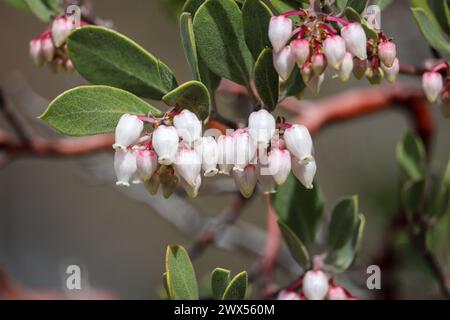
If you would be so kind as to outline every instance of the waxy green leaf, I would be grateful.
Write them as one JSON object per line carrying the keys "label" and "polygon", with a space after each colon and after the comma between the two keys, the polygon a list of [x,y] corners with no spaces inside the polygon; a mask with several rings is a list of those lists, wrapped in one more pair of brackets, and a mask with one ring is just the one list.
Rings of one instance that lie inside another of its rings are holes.
{"label": "waxy green leaf", "polygon": [[278,74],[275,69],[273,64],[273,60],[272,49],[267,48],[262,51],[255,64],[254,71],[254,81],[256,89],[260,98],[263,102],[270,110],[274,110],[278,102],[279,94],[279,78]]}
{"label": "waxy green leaf", "polygon": [[228,285],[230,281],[230,270],[228,270],[220,268],[215,268],[217,269],[214,269],[211,275],[211,286],[213,295],[216,300],[221,300]]}
{"label": "waxy green leaf", "polygon": [[243,29],[246,43],[255,60],[256,61],[265,47],[270,47],[271,45],[268,35],[268,29],[272,13],[270,9],[260,0],[246,0],[242,8]]}
{"label": "waxy green leaf", "polygon": [[248,275],[246,271],[243,271],[234,277],[229,283],[225,290],[223,295],[222,300],[243,300],[245,297],[246,292],[248,283]]}
{"label": "waxy green leaf", "polygon": [[328,230],[328,246],[330,251],[337,250],[341,248],[352,238],[355,225],[357,221],[358,209],[358,198],[355,196],[343,199],[336,205],[332,213],[331,219]]}
{"label": "waxy green leaf", "polygon": [[426,160],[425,149],[423,143],[418,136],[411,132],[407,132],[403,137],[397,146],[397,161],[406,180],[418,180],[425,175]]}
{"label": "waxy green leaf", "polygon": [[305,246],[298,236],[294,232],[291,228],[280,220],[279,219],[278,223],[281,233],[291,254],[296,262],[304,269],[310,268],[310,261],[309,254]]}

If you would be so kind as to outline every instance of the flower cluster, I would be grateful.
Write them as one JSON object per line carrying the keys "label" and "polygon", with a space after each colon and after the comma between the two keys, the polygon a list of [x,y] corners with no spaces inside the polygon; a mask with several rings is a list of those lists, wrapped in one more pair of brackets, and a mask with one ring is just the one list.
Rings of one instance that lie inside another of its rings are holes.
{"label": "flower cluster", "polygon": [[[229,131],[224,135],[214,130],[202,134],[202,124],[195,114],[186,109],[180,112],[172,110],[166,113],[162,118],[148,117],[139,117],[135,115],[126,114],[121,117],[116,128],[114,149],[116,150],[114,165],[119,185],[129,186],[130,182],[143,182],[151,194],[155,194],[161,185],[164,197],[169,197],[180,184],[191,197],[196,197],[203,177],[211,177],[218,174],[231,175],[243,196],[250,197],[253,193],[258,181],[264,193],[273,193],[277,184],[284,184],[291,170],[306,188],[312,188],[316,165],[313,155],[313,144],[308,129],[301,125],[285,123],[283,119],[276,120],[269,112],[263,109],[250,114],[248,127]],[[148,130],[144,129],[146,121],[152,126]]]}
{"label": "flower cluster", "polygon": [[[282,290],[278,295],[278,300],[350,300],[357,300],[346,289],[333,283],[323,271],[319,270],[311,270],[306,272],[299,285],[295,284],[294,287],[286,290]],[[296,291],[301,288],[300,294]]]}
{"label": "flower cluster", "polygon": [[[41,66],[47,63],[56,72],[63,70],[67,72],[72,72],[74,69],[72,62],[68,56],[67,49],[67,39],[71,31],[73,31],[76,27],[74,21],[64,16],[54,19],[50,28],[46,30],[38,37],[30,41],[29,48],[30,46],[30,55],[33,61],[37,66]],[[86,25],[82,21],[79,25]]]}
{"label": "flower cluster", "polygon": [[443,106],[443,110],[445,115],[450,116],[450,68],[448,63],[444,62],[437,65],[431,71],[423,73],[422,80],[422,86],[424,91],[427,98],[431,103],[436,102],[439,98]]}
{"label": "flower cluster", "polygon": [[[362,25],[357,22],[349,22],[341,18],[330,16],[320,17],[310,14],[305,10],[287,12],[283,15],[271,17],[268,34],[273,48],[273,54],[274,66],[282,80],[287,81],[296,64],[299,69],[305,82],[314,93],[318,93],[321,85],[324,80],[324,72],[328,65],[337,71],[342,81],[349,81],[352,72],[358,80],[365,76],[373,84],[379,84],[384,77],[389,82],[394,83],[399,72],[399,63],[396,52],[396,45],[390,40],[385,37],[383,33],[379,33],[377,39],[368,39]],[[296,29],[294,23],[289,17],[294,15],[299,16],[302,22]]]}

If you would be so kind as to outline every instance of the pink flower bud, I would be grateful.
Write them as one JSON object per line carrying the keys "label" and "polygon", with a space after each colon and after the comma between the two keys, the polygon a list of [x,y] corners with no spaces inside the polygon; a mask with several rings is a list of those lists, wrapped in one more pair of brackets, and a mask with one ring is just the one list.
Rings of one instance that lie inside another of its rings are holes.
{"label": "pink flower bud", "polygon": [[278,295],[277,300],[301,300],[300,296],[295,292],[291,291],[284,290],[280,291]]}
{"label": "pink flower bud", "polygon": [[326,58],[324,54],[318,53],[319,54],[314,54],[311,58],[311,63],[313,71],[316,76],[320,76],[325,70],[327,66],[327,62]]}
{"label": "pink flower bud", "polygon": [[137,152],[136,150],[137,156],[137,174],[140,179],[144,182],[150,179],[155,172],[157,168],[157,157],[156,153],[152,150],[138,150]]}
{"label": "pink flower bud", "polygon": [[245,198],[250,198],[254,191],[257,181],[257,177],[256,170],[254,165],[247,165],[242,171],[238,170],[233,172],[233,176],[235,181],[236,186],[241,193]]}
{"label": "pink flower bud", "polygon": [[234,165],[234,141],[233,137],[225,135],[221,135],[218,139],[219,166],[219,173],[229,175]]}
{"label": "pink flower bud", "polygon": [[389,41],[382,41],[378,46],[378,55],[379,57],[381,62],[387,67],[392,67],[396,58],[397,53],[396,50],[396,46],[393,42]]}
{"label": "pink flower bud", "polygon": [[339,286],[334,286],[330,288],[327,295],[327,299],[330,300],[347,300],[348,297],[347,294],[343,288]]}
{"label": "pink flower bud", "polygon": [[341,35],[344,40],[346,45],[346,49],[355,56],[362,60],[367,59],[367,51],[366,47],[367,43],[367,38],[363,28],[359,22],[354,22],[349,24],[341,29]]}
{"label": "pink flower bud", "polygon": [[299,39],[295,39],[297,40],[293,40],[290,44],[294,58],[296,64],[300,67],[304,65],[308,58],[310,53],[310,48],[309,43],[307,40]]}
{"label": "pink flower bud", "polygon": [[292,155],[299,159],[299,162],[305,164],[313,160],[312,151],[313,153],[313,145],[312,140],[310,134],[308,130],[304,125],[295,124],[286,129],[284,133],[284,138],[287,148]]}
{"label": "pink flower bud", "polygon": [[130,186],[129,182],[136,172],[137,168],[136,161],[136,154],[133,150],[128,150],[116,149],[114,160],[114,167],[117,179],[116,185],[125,186]]}
{"label": "pink flower bud", "polygon": [[362,60],[356,57],[354,57],[353,60],[353,73],[356,79],[360,80],[365,74],[368,66],[367,60]]}
{"label": "pink flower bud", "polygon": [[200,157],[198,153],[194,150],[187,147],[182,147],[177,154],[175,163],[175,167],[177,174],[185,180],[187,184],[191,186],[195,186],[197,178],[200,174],[202,162]]}
{"label": "pink flower bud", "polygon": [[278,52],[282,50],[285,46],[291,37],[292,27],[293,29],[293,24],[292,20],[281,15],[279,16],[275,16],[271,18],[269,25],[268,36],[274,50],[274,52]]}
{"label": "pink flower bud", "polygon": [[300,162],[297,158],[293,157],[291,161],[292,169],[292,171],[295,177],[301,182],[304,187],[308,189],[312,189],[313,187],[313,183],[317,168],[316,162],[313,157],[309,162],[305,164]]}
{"label": "pink flower bud", "polygon": [[161,125],[153,132],[152,139],[152,145],[154,149],[158,155],[158,163],[165,165],[170,165],[174,160],[178,150],[179,138],[176,129],[172,126]]}
{"label": "pink flower bud", "polygon": [[30,55],[34,63],[38,66],[42,66],[44,62],[44,58],[40,39],[34,39],[30,41],[29,47],[30,51]]}
{"label": "pink flower bud", "polygon": [[320,91],[321,85],[322,85],[325,78],[325,76],[323,73],[319,76],[315,75],[311,78],[309,82],[306,83],[306,84],[311,91],[312,93],[316,95],[320,93]]}
{"label": "pink flower bud", "polygon": [[443,79],[441,74],[437,72],[426,72],[423,74],[422,81],[422,86],[424,91],[427,98],[430,102],[435,102],[437,99],[443,87]]}
{"label": "pink flower bud", "polygon": [[56,46],[56,47],[60,47],[66,42],[69,35],[72,30],[74,30],[75,26],[73,25],[72,20],[65,17],[60,17],[55,19],[54,20],[51,27],[52,38]]}
{"label": "pink flower bud", "polygon": [[341,37],[337,35],[327,37],[323,44],[324,52],[329,64],[334,68],[337,69],[339,68],[344,58],[346,51],[345,40]]}
{"label": "pink flower bud", "polygon": [[173,118],[174,127],[177,129],[178,134],[183,140],[187,145],[192,146],[193,143],[201,137],[202,125],[200,121],[194,113],[186,109],[185,109]]}
{"label": "pink flower bud", "polygon": [[345,56],[340,67],[339,74],[341,81],[343,81],[345,82],[349,80],[353,70],[354,65],[353,62],[353,58],[351,54],[347,52],[345,55]]}
{"label": "pink flower bud", "polygon": [[234,132],[233,139],[235,156],[234,159],[235,160],[233,170],[236,171],[243,171],[246,166],[252,161],[256,153],[257,147],[247,130],[239,129]]}
{"label": "pink flower bud", "polygon": [[263,147],[266,147],[272,138],[275,133],[276,126],[275,119],[266,109],[262,109],[256,112],[252,112],[249,117],[248,123],[249,123],[248,127],[250,135],[255,142]]}
{"label": "pink flower bud", "polygon": [[278,185],[284,184],[289,175],[291,168],[291,157],[289,151],[285,149],[274,148],[269,152],[268,159],[269,169],[271,174],[272,174],[275,181]]}
{"label": "pink flower bud", "polygon": [[144,126],[143,121],[139,119],[136,115],[124,114],[120,118],[116,127],[115,134],[115,143],[113,146],[114,149],[120,149],[124,150],[132,144],[138,140],[142,132]]}
{"label": "pink flower bud", "polygon": [[52,40],[50,36],[47,36],[41,39],[41,43],[42,53],[44,57],[47,62],[52,62],[54,58],[55,54],[55,47]]}
{"label": "pink flower bud", "polygon": [[202,159],[202,167],[204,171],[204,177],[210,177],[214,176],[218,173],[217,166],[219,159],[219,152],[218,145],[214,137],[209,136],[207,137],[203,137],[195,146],[195,150],[201,155]]}
{"label": "pink flower bud", "polygon": [[328,278],[323,271],[319,270],[311,270],[305,273],[303,280],[303,292],[305,296],[308,300],[321,300],[325,299],[329,289]]}
{"label": "pink flower bud", "polygon": [[287,46],[277,53],[274,52],[273,56],[274,60],[274,66],[277,72],[282,79],[286,81],[289,77],[292,72],[295,65],[295,60],[290,46]]}
{"label": "pink flower bud", "polygon": [[387,67],[384,63],[381,63],[381,66],[384,72],[386,78],[389,83],[393,83],[395,82],[400,70],[399,60],[396,57],[391,67]]}

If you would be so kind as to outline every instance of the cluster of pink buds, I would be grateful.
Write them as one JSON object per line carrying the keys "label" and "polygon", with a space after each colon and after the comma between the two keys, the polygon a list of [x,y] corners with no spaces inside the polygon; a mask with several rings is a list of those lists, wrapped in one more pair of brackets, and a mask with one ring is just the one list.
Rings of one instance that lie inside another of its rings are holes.
{"label": "cluster of pink buds", "polygon": [[424,91],[427,98],[431,103],[436,102],[439,98],[442,103],[444,108],[443,109],[444,113],[448,116],[450,116],[450,67],[447,62],[443,62],[434,67],[431,71],[424,73],[422,77],[422,86]]}
{"label": "cluster of pink buds", "polygon": [[[314,93],[318,93],[324,80],[324,72],[328,66],[337,71],[342,81],[349,81],[352,72],[358,80],[365,75],[372,84],[378,84],[385,77],[388,82],[394,83],[399,72],[399,63],[396,52],[396,45],[385,37],[383,33],[379,34],[377,40],[367,38],[364,30],[361,24],[357,22],[349,22],[341,18],[330,16],[319,17],[306,10],[288,12],[282,15],[272,17],[270,22],[268,35],[273,47],[273,54],[274,66],[283,82],[288,79],[296,65],[300,70],[304,81]],[[296,26],[289,16],[299,16],[301,24]]]}
{"label": "cluster of pink buds", "polygon": [[[67,72],[72,72],[74,69],[72,62],[68,56],[67,49],[67,39],[71,31],[72,31],[77,27],[72,19],[63,16],[54,19],[50,28],[45,31],[37,38],[30,41],[30,55],[33,61],[37,66],[41,66],[47,63],[56,72],[63,70]],[[82,21],[79,25],[86,25]]]}
{"label": "cluster of pink buds", "polygon": [[352,296],[348,290],[340,286],[334,284],[322,270],[311,270],[306,272],[302,279],[297,283],[296,283],[290,288],[281,291],[278,295],[278,300],[356,300],[356,298]]}
{"label": "cluster of pink buds", "polygon": [[[151,194],[155,194],[161,185],[164,197],[169,197],[180,184],[185,189],[189,196],[196,197],[202,181],[202,171],[204,177],[211,177],[218,174],[231,175],[243,196],[250,197],[259,183],[264,193],[274,193],[276,185],[284,184],[291,171],[305,187],[312,188],[316,169],[316,163],[313,156],[313,144],[308,129],[301,125],[293,125],[286,123],[280,117],[278,121],[267,111],[263,109],[250,114],[248,128],[230,130],[224,135],[212,128],[202,136],[202,124],[195,114],[188,110],[178,112],[174,110],[167,112],[162,118],[142,117],[126,114],[121,117],[116,128],[114,149],[116,150],[114,165],[119,185],[129,186],[131,182],[143,182]],[[145,121],[151,125],[149,130],[145,130]]]}

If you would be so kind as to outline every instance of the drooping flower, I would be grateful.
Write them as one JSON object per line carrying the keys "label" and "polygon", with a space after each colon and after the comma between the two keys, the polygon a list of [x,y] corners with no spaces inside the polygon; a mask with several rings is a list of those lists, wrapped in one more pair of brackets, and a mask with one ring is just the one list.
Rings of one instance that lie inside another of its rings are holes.
{"label": "drooping flower", "polygon": [[291,157],[289,151],[285,149],[273,148],[269,153],[268,158],[269,170],[273,177],[273,178],[278,185],[282,185],[288,177],[291,170]]}
{"label": "drooping flower", "polygon": [[245,198],[250,198],[254,191],[257,181],[257,177],[256,170],[254,165],[248,165],[242,170],[237,170],[233,171],[233,175],[235,182],[236,186],[241,193]]}
{"label": "drooping flower", "polygon": [[354,22],[349,24],[341,29],[341,36],[345,41],[346,49],[350,52],[355,56],[362,60],[367,59],[367,47],[366,49],[367,42],[367,38],[363,28],[359,22]]}
{"label": "drooping flower", "polygon": [[197,178],[200,174],[202,162],[200,156],[195,150],[188,147],[181,147],[179,151],[176,156],[175,167],[177,174],[185,180],[187,184],[191,186],[195,186]]}
{"label": "drooping flower", "polygon": [[229,175],[234,166],[234,160],[235,156],[234,147],[234,141],[233,137],[226,135],[222,135],[218,138],[219,168],[219,173]]}
{"label": "drooping flower", "polygon": [[50,36],[48,35],[41,39],[41,48],[43,56],[47,62],[52,62],[55,56],[55,50],[56,50],[53,42]]}
{"label": "drooping flower", "polygon": [[200,121],[196,115],[192,112],[186,109],[185,109],[178,114],[174,116],[173,120],[174,126],[177,130],[179,137],[182,138],[185,143],[190,146],[197,140],[201,138],[202,125]]}
{"label": "drooping flower", "polygon": [[281,51],[273,53],[274,66],[277,72],[281,78],[285,81],[288,79],[292,72],[295,66],[295,59],[292,53],[292,51],[291,46],[287,45],[289,46],[284,47]]}
{"label": "drooping flower", "polygon": [[443,79],[441,74],[437,72],[426,72],[423,74],[422,81],[422,86],[424,91],[427,98],[430,102],[435,102],[437,99],[443,87]]}
{"label": "drooping flower", "polygon": [[312,151],[313,153],[313,146],[311,137],[308,130],[304,125],[295,124],[290,127],[286,129],[283,136],[286,144],[287,148],[292,155],[299,159],[299,162],[305,164],[313,160]]}
{"label": "drooping flower", "polygon": [[154,131],[152,137],[152,145],[154,149],[158,155],[158,163],[165,165],[170,165],[174,160],[178,150],[179,138],[176,129],[172,126],[159,125]]}
{"label": "drooping flower", "polygon": [[268,144],[272,138],[275,132],[276,128],[275,118],[265,109],[262,109],[256,112],[252,112],[249,117],[248,124],[249,133],[254,141],[259,145],[266,148]]}
{"label": "drooping flower", "polygon": [[293,24],[292,20],[281,15],[272,17],[269,24],[269,28],[268,33],[269,39],[275,52],[279,52],[285,47],[291,36],[292,28],[293,28]]}
{"label": "drooping flower", "polygon": [[396,48],[396,44],[391,41],[389,41],[385,40],[387,41],[382,41],[378,46],[378,55],[380,59],[380,60],[385,66],[389,68],[393,66],[395,60],[397,55]]}
{"label": "drooping flower", "polygon": [[337,35],[328,36],[323,43],[324,53],[329,63],[333,68],[338,69],[343,61],[346,51],[345,42],[343,38]]}
{"label": "drooping flower", "polygon": [[319,270],[309,270],[305,275],[303,279],[303,292],[305,296],[308,300],[324,300],[328,292],[329,287],[328,278],[323,271]]}
{"label": "drooping flower", "polygon": [[297,40],[293,40],[290,44],[292,52],[295,62],[298,66],[298,67],[302,67],[306,62],[309,56],[310,52],[310,46],[308,41],[307,40],[299,39],[295,39]]}
{"label": "drooping flower", "polygon": [[130,181],[136,172],[137,168],[136,159],[136,155],[135,151],[131,150],[116,149],[115,153],[114,162],[114,167],[117,178],[116,185],[125,186],[130,186]]}
{"label": "drooping flower", "polygon": [[114,149],[125,149],[138,140],[143,130],[144,125],[142,120],[139,119],[136,115],[124,114],[119,120],[115,130],[115,143],[113,146]]}
{"label": "drooping flower", "polygon": [[155,172],[158,164],[156,151],[151,150],[136,150],[137,156],[137,174],[140,179],[144,182],[150,179]]}
{"label": "drooping flower", "polygon": [[42,66],[44,62],[44,57],[42,49],[41,40],[39,39],[35,39],[31,40],[29,45],[30,55],[34,63],[38,66]]}
{"label": "drooping flower", "polygon": [[313,187],[313,183],[316,171],[317,171],[317,167],[315,159],[313,158],[307,163],[302,163],[296,158],[292,158],[291,165],[292,171],[295,177],[303,184],[305,188],[310,189],[314,188]]}
{"label": "drooping flower", "polygon": [[53,22],[51,28],[52,37],[56,47],[60,47],[61,46],[66,42],[69,35],[71,31],[75,29],[75,25],[74,25],[72,20],[64,16],[63,16],[53,20]]}
{"label": "drooping flower", "polygon": [[235,159],[233,170],[236,171],[243,171],[246,166],[252,161],[256,153],[257,147],[255,143],[248,132],[249,131],[244,129],[240,129],[235,131],[233,135],[234,151],[234,161]]}
{"label": "drooping flower", "polygon": [[204,173],[204,177],[210,177],[215,176],[218,172],[217,166],[219,159],[219,149],[218,144],[215,139],[211,136],[201,138],[195,146],[195,150],[201,155],[202,161],[202,166]]}
{"label": "drooping flower", "polygon": [[351,54],[347,52],[341,64],[339,71],[339,76],[341,80],[345,82],[349,80],[353,70],[354,65],[353,62],[353,58]]}
{"label": "drooping flower", "polygon": [[400,70],[399,60],[396,57],[393,62],[391,67],[388,67],[382,63],[381,62],[381,66],[384,72],[386,78],[388,82],[393,83],[395,82]]}
{"label": "drooping flower", "polygon": [[325,70],[327,66],[327,60],[324,54],[320,53],[316,53],[318,54],[314,54],[311,58],[311,63],[313,71],[316,76],[318,76],[322,75]]}

